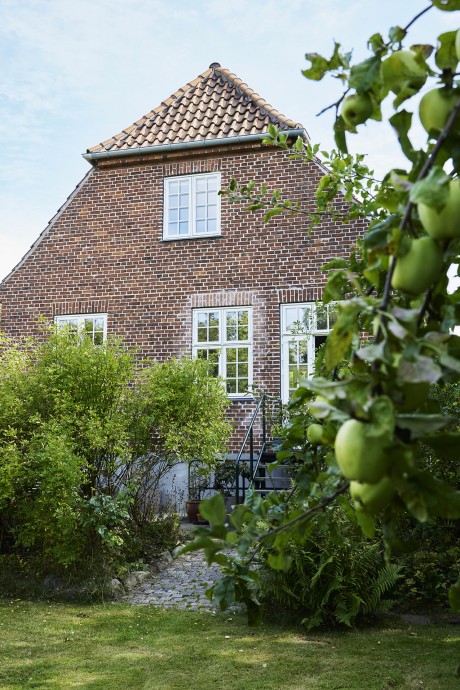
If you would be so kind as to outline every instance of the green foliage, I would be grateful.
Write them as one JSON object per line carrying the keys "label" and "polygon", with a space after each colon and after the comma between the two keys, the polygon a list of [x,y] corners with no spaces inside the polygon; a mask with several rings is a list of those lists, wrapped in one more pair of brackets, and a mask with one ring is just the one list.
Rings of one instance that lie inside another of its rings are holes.
{"label": "green foliage", "polygon": [[224,388],[218,378],[210,377],[207,362],[199,359],[193,360],[182,358],[154,364],[140,374],[137,384],[137,394],[132,408],[133,421],[136,425],[134,450],[136,456],[141,456],[155,448],[155,453],[177,460],[190,460],[196,457],[207,466],[212,466],[222,453],[229,436],[229,426],[223,415],[229,403]]}
{"label": "green foliage", "polygon": [[163,507],[158,504],[157,489],[161,478],[176,464],[199,454],[201,463],[209,469],[223,452],[229,431],[224,415],[227,400],[220,382],[209,376],[204,362],[183,359],[154,365],[135,378],[134,359],[121,343],[113,341],[100,346],[64,330],[52,331],[43,343],[15,343],[3,339],[0,361],[0,551],[39,555],[45,565],[67,571],[91,564],[95,570],[130,558],[139,559],[163,547],[165,543],[176,542],[177,528],[173,519],[158,523],[157,514]]}
{"label": "green foliage", "polygon": [[[306,58],[311,64],[304,76],[315,81],[331,76],[341,91],[336,101],[322,110],[335,109],[334,133],[338,151],[330,153],[300,138],[294,143],[272,125],[264,143],[281,148],[289,156],[308,165],[319,160],[327,168],[318,184],[315,211],[281,196],[280,190],[233,181],[226,193],[232,202],[243,202],[249,212],[263,211],[265,222],[278,213],[305,214],[312,227],[339,218],[346,222],[366,217],[368,226],[349,259],[337,257],[323,268],[328,273],[322,302],[337,302],[338,315],[316,367],[318,378],[302,381],[290,405],[291,420],[278,458],[294,457],[297,467],[296,481],[289,495],[259,497],[248,491],[246,505],[232,515],[233,531],[215,530],[215,537],[236,545],[241,568],[253,562],[261,549],[269,549],[268,565],[276,570],[288,570],[293,557],[289,550],[292,539],[300,545],[313,517],[338,500],[352,521],[371,537],[381,525],[387,558],[402,547],[406,518],[431,527],[434,520],[457,520],[460,516],[460,495],[457,466],[460,449],[459,406],[446,405],[442,395],[460,383],[460,337],[452,331],[460,323],[460,290],[449,293],[447,273],[451,265],[460,264],[460,231],[458,223],[460,156],[460,85],[459,81],[460,37],[457,31],[444,33],[433,43],[410,45],[410,29],[417,19],[428,12],[460,10],[458,1],[433,0],[404,27],[393,25],[387,35],[375,32],[367,44],[371,54],[357,65],[336,41],[331,58],[308,52]],[[379,122],[388,104],[395,111],[389,118],[408,165],[390,169],[378,182],[359,156],[348,155],[347,137],[356,136],[368,120]],[[343,501],[348,488],[345,477],[359,483],[356,511]],[[411,131],[418,119],[426,131],[426,143],[419,149],[413,145]],[[203,535],[200,540],[210,559],[218,560],[212,531],[208,542]],[[308,444],[307,432],[313,418],[324,428],[316,433],[317,445]],[[450,587],[450,602],[458,607],[458,582]],[[427,88],[416,113],[411,104],[422,88]],[[388,490],[375,501],[375,485],[382,481]],[[451,470],[448,477],[442,471],[445,461]]]}
{"label": "green foliage", "polygon": [[[400,578],[398,566],[385,564],[380,546],[375,542],[370,542],[360,535],[360,530],[350,523],[339,510],[335,510],[329,521],[315,520],[311,523],[303,540],[299,542],[289,541],[284,549],[292,562],[288,570],[274,570],[267,565],[268,552],[262,551],[263,563],[261,578],[261,599],[270,609],[296,611],[302,622],[309,630],[318,626],[339,624],[351,626],[362,616],[388,610],[393,602],[385,596]],[[334,522],[334,529],[330,530],[330,522]]]}

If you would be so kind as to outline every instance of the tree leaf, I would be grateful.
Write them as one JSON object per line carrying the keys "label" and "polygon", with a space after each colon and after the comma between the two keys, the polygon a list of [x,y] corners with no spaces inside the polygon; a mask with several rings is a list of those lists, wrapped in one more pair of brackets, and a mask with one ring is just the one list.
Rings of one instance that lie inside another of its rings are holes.
{"label": "tree leaf", "polygon": [[450,181],[450,178],[441,167],[433,167],[425,178],[415,183],[410,192],[410,201],[415,204],[422,202],[424,204],[439,211],[443,209],[447,202],[449,191],[448,185]]}
{"label": "tree leaf", "polygon": [[355,89],[358,93],[362,93],[371,90],[376,83],[380,83],[380,68],[381,60],[380,55],[375,55],[354,66],[350,69],[350,75],[348,84],[351,88]]}
{"label": "tree leaf", "polygon": [[215,495],[200,502],[199,507],[200,514],[214,526],[224,526],[226,519],[226,512],[224,500],[222,494],[215,494]]}
{"label": "tree leaf", "polygon": [[450,70],[455,73],[458,62],[455,45],[456,31],[449,31],[438,36],[439,46],[435,55],[435,60],[437,67],[441,70]]}
{"label": "tree leaf", "polygon": [[271,568],[275,570],[285,571],[284,572],[288,571],[291,566],[292,562],[292,558],[284,551],[279,551],[273,555],[273,553],[269,554],[268,559],[268,563]]}
{"label": "tree leaf", "polygon": [[397,26],[393,27],[391,27],[389,31],[389,37],[391,42],[394,43],[400,43],[405,37],[407,32],[401,27]]}
{"label": "tree leaf", "polygon": [[401,110],[394,114],[389,120],[390,123],[395,130],[402,150],[405,155],[411,162],[415,162],[416,158],[416,153],[408,135],[412,122],[412,116],[413,114],[405,110]]}
{"label": "tree leaf", "polygon": [[355,517],[356,515],[356,520],[362,531],[365,536],[372,539],[375,535],[375,521],[373,517],[365,513],[361,510],[356,510]]}
{"label": "tree leaf", "polygon": [[443,415],[437,414],[408,414],[404,415],[396,415],[396,426],[401,429],[406,429],[410,431],[413,439],[423,439],[428,434],[436,431],[444,427],[453,420],[452,419]]}
{"label": "tree leaf", "polygon": [[427,382],[431,384],[434,383],[440,379],[442,375],[442,370],[434,360],[427,356],[419,355],[410,360],[406,359],[401,359],[398,369],[398,379],[401,381],[416,383]]}
{"label": "tree leaf", "polygon": [[308,79],[319,81],[321,80],[329,69],[329,61],[322,56],[316,53],[306,53],[305,58],[311,62],[311,67],[307,69],[302,71],[302,74]]}

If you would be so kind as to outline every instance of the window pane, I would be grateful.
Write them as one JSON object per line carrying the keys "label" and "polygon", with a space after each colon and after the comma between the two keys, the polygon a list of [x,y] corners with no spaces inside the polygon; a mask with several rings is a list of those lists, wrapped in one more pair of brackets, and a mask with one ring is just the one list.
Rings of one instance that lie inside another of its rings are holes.
{"label": "window pane", "polygon": [[179,225],[179,234],[184,235],[188,234],[188,222],[180,222]]}
{"label": "window pane", "polygon": [[209,312],[209,326],[218,326],[219,324],[219,312]]}
{"label": "window pane", "polygon": [[227,367],[226,372],[227,378],[234,378],[236,377],[237,369],[237,365],[235,364],[228,364],[227,362]]}
{"label": "window pane", "polygon": [[297,345],[296,341],[290,341],[289,344],[289,364],[297,364]]}
{"label": "window pane", "polygon": [[217,232],[217,220],[215,219],[209,219],[207,222],[207,232],[209,233],[213,233]]}
{"label": "window pane", "polygon": [[168,233],[171,237],[171,235],[176,235],[178,234],[178,230],[177,223],[171,223],[171,221],[168,225]]}
{"label": "window pane", "polygon": [[237,339],[237,312],[233,311],[228,311],[226,321],[227,326],[226,330],[227,334],[226,336],[229,341]]}
{"label": "window pane", "polygon": [[208,332],[207,328],[203,328],[199,327],[198,330],[198,342],[207,342],[208,338]]}
{"label": "window pane", "polygon": [[207,209],[208,213],[207,214],[209,219],[213,219],[217,218],[217,206],[215,205],[208,205]]}
{"label": "window pane", "polygon": [[230,394],[234,394],[237,392],[236,381],[234,380],[228,380],[227,383],[227,393]]}
{"label": "window pane", "polygon": [[187,194],[188,197],[189,189],[189,180],[188,178],[184,178],[180,180],[180,190],[181,194]]}
{"label": "window pane", "polygon": [[248,380],[246,379],[238,379],[237,384],[238,391],[236,392],[243,394],[247,393],[248,389]]}
{"label": "window pane", "polygon": [[308,341],[306,340],[301,340],[303,341],[299,341],[298,360],[299,363],[304,362],[302,363],[307,363],[308,361],[308,344],[307,346]]}
{"label": "window pane", "polygon": [[204,220],[196,220],[196,231],[198,234],[202,234],[206,232],[206,221]]}
{"label": "window pane", "polygon": [[304,333],[309,333],[313,330],[314,326],[314,313],[311,308],[302,308],[302,329]]}
{"label": "window pane", "polygon": [[169,196],[178,194],[179,188],[178,181],[170,181],[169,184],[169,193],[171,195]]}
{"label": "window pane", "polygon": [[196,218],[197,220],[201,220],[206,218],[205,207],[203,206],[198,206],[196,210]]}
{"label": "window pane", "polygon": [[323,305],[318,305],[316,312],[317,319],[316,328],[319,330],[327,330],[327,308]]}
{"label": "window pane", "polygon": [[217,176],[214,175],[207,178],[207,182],[208,190],[215,190],[217,193]]}
{"label": "window pane", "polygon": [[94,334],[93,341],[95,345],[99,345],[103,344],[103,333],[101,332],[95,332]]}
{"label": "window pane", "polygon": [[[198,313],[197,317],[197,321],[198,327],[207,327],[208,323],[208,314],[206,313]],[[213,314],[209,315],[212,316],[212,315]]]}
{"label": "window pane", "polygon": [[249,358],[249,349],[247,348],[239,348],[238,351],[238,358],[239,362],[248,362]]}
{"label": "window pane", "polygon": [[210,327],[209,330],[209,341],[212,342],[218,342],[219,340],[219,329],[216,327]]}
{"label": "window pane", "polygon": [[240,377],[244,377],[247,378],[248,376],[248,364],[240,363],[238,367],[238,373]]}
{"label": "window pane", "polygon": [[189,215],[189,209],[187,208],[181,208],[179,211],[179,220],[184,221],[188,221]]}
{"label": "window pane", "polygon": [[227,359],[227,363],[232,362],[236,362],[237,360],[237,352],[236,348],[228,348],[226,349]]}
{"label": "window pane", "polygon": [[196,187],[197,191],[206,191],[207,187],[207,178],[197,178],[196,181]]}
{"label": "window pane", "polygon": [[319,336],[318,335],[314,337],[314,341],[315,353],[317,352],[320,347],[324,345],[327,339],[327,335],[323,335]]}
{"label": "window pane", "polygon": [[206,192],[197,192],[196,195],[196,205],[199,206],[206,206],[207,200],[207,196]]}
{"label": "window pane", "polygon": [[330,304],[329,306],[328,304],[329,324],[329,328],[332,328],[333,324],[336,322],[338,314],[338,309],[336,305],[332,304]]}

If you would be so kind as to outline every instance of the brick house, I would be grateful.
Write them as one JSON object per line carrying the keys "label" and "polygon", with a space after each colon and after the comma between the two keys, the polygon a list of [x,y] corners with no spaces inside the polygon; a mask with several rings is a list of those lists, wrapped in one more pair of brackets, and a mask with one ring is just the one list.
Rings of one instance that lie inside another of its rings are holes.
{"label": "brick house", "polygon": [[[281,189],[283,197],[300,202],[304,210],[314,209],[314,193],[323,171],[318,165],[289,159],[286,152],[260,144],[270,122],[292,137],[307,136],[303,127],[280,114],[231,72],[216,63],[131,126],[83,154],[92,167],[25,256],[0,285],[1,329],[11,336],[37,334],[37,317],[84,327],[98,343],[109,334],[121,335],[128,344],[136,345],[145,358],[161,360],[186,353],[216,360],[216,367],[226,382],[235,427],[231,451],[236,452],[255,405],[252,391],[263,389],[286,400],[299,375],[311,372],[315,351],[330,327],[328,312],[315,308],[315,301],[320,299],[325,277],[319,268],[334,255],[346,256],[360,231],[357,224],[346,224],[326,218],[309,236],[305,216],[278,216],[265,225],[260,215],[248,213],[216,192],[234,177],[241,182],[255,181]],[[308,334],[301,326],[308,321]]]}

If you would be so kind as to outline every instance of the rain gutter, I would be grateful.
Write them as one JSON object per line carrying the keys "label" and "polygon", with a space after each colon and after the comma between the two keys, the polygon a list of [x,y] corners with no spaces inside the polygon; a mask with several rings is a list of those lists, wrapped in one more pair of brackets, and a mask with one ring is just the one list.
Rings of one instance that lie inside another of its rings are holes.
{"label": "rain gutter", "polygon": [[[264,134],[256,134],[254,135],[238,136],[216,139],[184,142],[142,147],[131,149],[126,149],[106,151],[90,152],[82,154],[83,158],[93,164],[100,160],[138,155],[165,153],[171,153],[184,150],[206,148],[224,145],[252,143],[260,141],[268,135]],[[305,136],[305,129],[290,129],[279,132],[290,137]]]}

